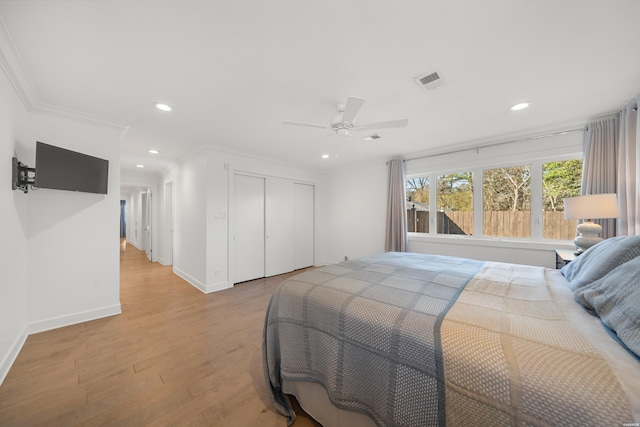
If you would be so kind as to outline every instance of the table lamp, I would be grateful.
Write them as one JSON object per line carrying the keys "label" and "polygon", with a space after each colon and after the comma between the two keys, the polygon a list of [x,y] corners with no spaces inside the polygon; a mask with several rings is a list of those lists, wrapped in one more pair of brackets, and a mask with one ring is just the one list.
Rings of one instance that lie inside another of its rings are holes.
{"label": "table lamp", "polygon": [[577,233],[574,243],[576,250],[576,254],[580,254],[592,246],[604,240],[599,236],[602,230],[600,225],[591,221],[594,219],[615,218],[619,217],[619,213],[617,201],[617,197],[615,193],[602,194],[586,195],[567,198],[564,198],[564,219],[584,220],[585,221],[577,225]]}

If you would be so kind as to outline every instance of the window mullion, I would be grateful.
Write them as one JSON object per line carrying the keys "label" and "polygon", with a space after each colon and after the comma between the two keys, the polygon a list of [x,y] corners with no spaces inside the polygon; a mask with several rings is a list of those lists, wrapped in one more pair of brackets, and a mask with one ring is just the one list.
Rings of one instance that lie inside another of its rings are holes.
{"label": "window mullion", "polygon": [[473,169],[473,198],[474,220],[474,233],[473,233],[475,237],[483,237],[483,206],[482,179],[483,181],[482,169]]}
{"label": "window mullion", "polygon": [[542,162],[538,161],[531,162],[531,194],[530,203],[531,225],[531,239],[534,240],[539,241],[543,239],[543,234],[542,225],[543,221],[542,216],[543,212],[542,193]]}
{"label": "window mullion", "polygon": [[429,191],[429,235],[436,235],[437,233],[437,175],[429,175],[429,180],[430,184]]}

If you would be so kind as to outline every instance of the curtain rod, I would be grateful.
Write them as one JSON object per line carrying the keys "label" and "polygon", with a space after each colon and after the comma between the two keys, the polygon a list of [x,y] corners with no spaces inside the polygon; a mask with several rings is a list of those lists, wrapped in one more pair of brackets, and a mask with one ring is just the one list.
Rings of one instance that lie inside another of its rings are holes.
{"label": "curtain rod", "polygon": [[479,152],[480,149],[492,147],[519,142],[545,138],[558,135],[561,135],[578,131],[584,131],[589,130],[587,126],[584,127],[554,132],[530,137],[522,138],[499,142],[462,148],[455,150],[439,153],[408,158],[405,160],[415,160],[440,156],[472,150]]}

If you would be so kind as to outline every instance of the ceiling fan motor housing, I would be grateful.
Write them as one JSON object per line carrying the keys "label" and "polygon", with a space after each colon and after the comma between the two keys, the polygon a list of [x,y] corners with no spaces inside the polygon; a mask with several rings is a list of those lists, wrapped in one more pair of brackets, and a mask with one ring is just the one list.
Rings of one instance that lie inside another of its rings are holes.
{"label": "ceiling fan motor housing", "polygon": [[334,115],[330,122],[330,126],[335,129],[345,128],[349,129],[354,127],[356,125],[355,120],[355,119],[351,122],[342,121],[343,115],[342,113],[337,113],[339,114]]}

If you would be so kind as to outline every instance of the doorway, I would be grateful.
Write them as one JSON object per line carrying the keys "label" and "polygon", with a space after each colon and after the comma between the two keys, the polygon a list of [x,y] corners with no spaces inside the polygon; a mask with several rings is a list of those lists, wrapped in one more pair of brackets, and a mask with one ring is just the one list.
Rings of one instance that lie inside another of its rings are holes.
{"label": "doorway", "polygon": [[142,247],[149,261],[153,261],[152,244],[152,195],[151,188],[149,188],[141,193],[141,206],[142,228]]}
{"label": "doorway", "polygon": [[165,265],[173,265],[174,229],[174,202],[173,181],[165,183],[165,245],[166,243],[165,252]]}
{"label": "doorway", "polygon": [[120,238],[122,239],[126,239],[126,200],[120,200]]}

